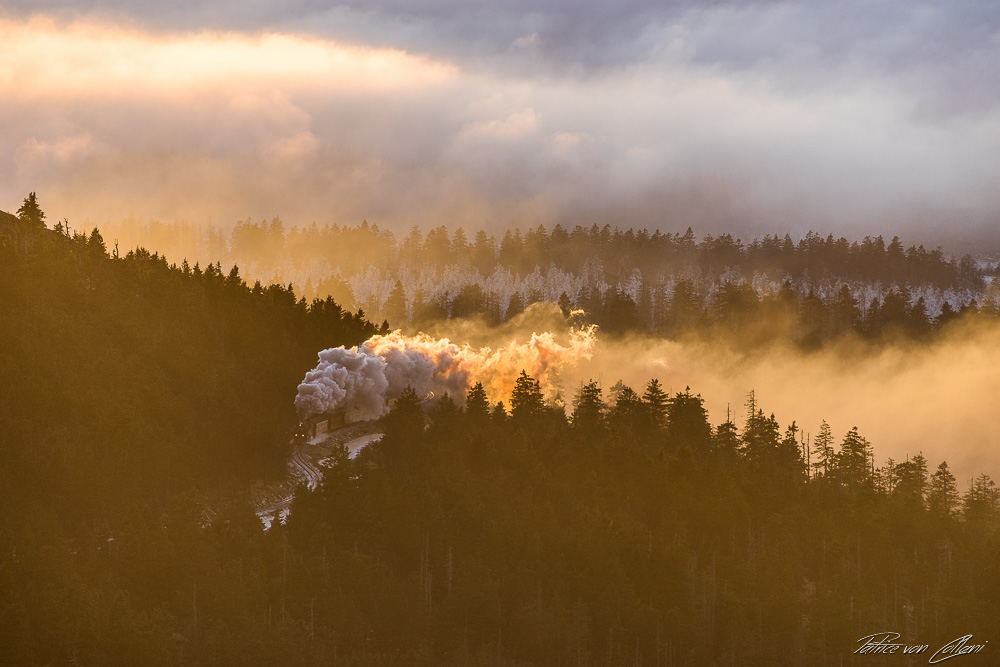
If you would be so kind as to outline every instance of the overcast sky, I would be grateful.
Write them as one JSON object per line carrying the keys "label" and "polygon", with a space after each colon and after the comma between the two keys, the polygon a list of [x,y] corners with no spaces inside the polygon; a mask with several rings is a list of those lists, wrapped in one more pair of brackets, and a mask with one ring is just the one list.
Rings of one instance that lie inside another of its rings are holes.
{"label": "overcast sky", "polygon": [[745,238],[767,232],[901,233],[914,240],[995,239],[1000,215],[1000,9],[992,2],[683,2],[567,0],[538,1],[376,0],[369,2],[166,2],[7,0],[0,12],[0,208],[14,210],[32,189],[51,218],[100,221],[127,217],[227,222],[280,215],[286,222],[357,223],[363,218],[401,231],[414,224],[491,228],[582,223],[734,233]]}

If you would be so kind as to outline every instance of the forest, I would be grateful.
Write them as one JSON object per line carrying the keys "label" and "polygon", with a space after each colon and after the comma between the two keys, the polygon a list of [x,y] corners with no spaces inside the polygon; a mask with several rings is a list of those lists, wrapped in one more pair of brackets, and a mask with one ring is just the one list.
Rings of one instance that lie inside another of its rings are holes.
{"label": "forest", "polygon": [[775,338],[794,340],[802,349],[812,349],[851,335],[875,342],[905,338],[924,341],[962,314],[998,318],[1000,306],[991,280],[998,264],[966,256],[948,257],[944,251],[871,236],[855,241],[809,232],[796,242],[789,236],[768,236],[745,243],[729,234],[697,238],[692,229],[677,233],[592,226],[505,230],[499,240],[481,229],[470,237],[461,227],[451,231],[441,225],[424,233],[416,227],[400,240],[376,224],[288,226],[278,216],[269,221],[240,220],[228,232],[189,224],[127,221],[106,225],[108,235],[154,245],[175,255],[225,257],[264,282],[294,283],[306,298],[331,296],[348,307],[357,307],[412,332],[449,319],[476,318],[491,327],[510,320],[536,302],[558,303],[566,314],[577,309],[609,335],[648,334],[673,339],[689,336],[736,340],[740,346],[767,344]]}
{"label": "forest", "polygon": [[[281,266],[189,260],[139,246],[124,251],[102,230],[74,231],[64,219],[50,228],[33,193],[16,215],[0,213],[0,581],[0,661],[11,664],[664,665],[845,665],[875,658],[854,655],[860,637],[885,629],[935,649],[964,634],[988,641],[1000,632],[1000,490],[986,473],[960,485],[945,460],[883,459],[859,429],[825,424],[807,441],[794,414],[773,416],[748,386],[745,407],[726,415],[709,415],[697,387],[667,392],[655,376],[636,388],[587,381],[563,407],[544,398],[537,379],[522,370],[509,397],[493,403],[475,377],[465,395],[426,397],[404,390],[380,424],[385,436],[352,458],[340,451],[317,489],[298,488],[288,518],[264,531],[248,494],[253,482],[283,478],[296,420],[291,398],[321,349],[356,344],[393,328],[421,326],[409,292],[394,295],[395,280],[370,319],[357,293],[345,304],[322,284],[243,279]],[[662,311],[652,330],[663,335],[699,335],[720,326],[754,344],[753,326],[771,328],[780,308],[814,326],[795,341],[806,348],[848,334],[890,345],[894,335],[926,341],[957,317],[995,319],[986,271],[972,260],[871,239],[854,243],[811,235],[797,242],[772,238],[744,245],[726,236],[695,242],[693,235],[576,230],[461,242],[436,229],[410,247],[372,226],[283,232],[284,244],[261,243],[279,253],[299,242],[347,275],[369,264],[387,273],[402,267],[443,281],[457,260],[485,274],[531,275],[538,265],[576,277],[602,275],[604,290],[545,291],[572,319],[581,307],[612,336],[650,325],[645,315]],[[660,311],[614,285],[634,267],[640,284],[671,285]],[[488,312],[489,292],[461,307],[470,286],[455,282],[456,294],[430,319]],[[982,655],[961,656],[962,664],[995,664],[988,645]],[[856,299],[861,285],[873,285],[875,305]],[[935,311],[916,294],[947,295]],[[767,275],[777,291],[757,289]]]}

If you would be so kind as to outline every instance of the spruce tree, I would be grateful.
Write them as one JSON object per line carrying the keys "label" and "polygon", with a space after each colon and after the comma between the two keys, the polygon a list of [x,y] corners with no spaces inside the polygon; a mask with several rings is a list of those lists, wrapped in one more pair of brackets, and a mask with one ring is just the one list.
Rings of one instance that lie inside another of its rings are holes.
{"label": "spruce tree", "polygon": [[574,429],[587,433],[592,433],[602,428],[604,424],[604,415],[606,408],[602,398],[602,389],[592,380],[582,387],[575,398],[572,419]]}
{"label": "spruce tree", "polygon": [[988,526],[995,522],[1000,512],[1000,491],[993,480],[986,474],[981,474],[973,480],[968,490],[962,499],[963,517],[967,523],[978,528]]}
{"label": "spruce tree", "polygon": [[820,427],[819,432],[813,441],[812,450],[813,459],[812,466],[815,477],[825,476],[829,474],[830,465],[834,456],[833,438],[831,428],[827,422],[823,420]]}
{"label": "spruce tree", "polygon": [[397,281],[387,300],[385,308],[385,315],[391,326],[398,329],[406,319],[406,302],[405,295],[401,281]]}
{"label": "spruce tree", "polygon": [[660,429],[665,427],[666,421],[668,398],[667,394],[663,391],[658,380],[654,378],[648,382],[642,399],[648,415],[654,427]]}
{"label": "spruce tree", "polygon": [[896,466],[897,481],[893,490],[893,496],[901,501],[910,505],[914,508],[924,508],[924,497],[927,486],[927,469],[926,460],[920,452],[916,456]]}
{"label": "spruce tree", "polygon": [[477,424],[482,423],[489,417],[490,411],[490,406],[483,386],[481,382],[477,382],[467,393],[465,409],[466,414],[470,421]]}
{"label": "spruce tree", "polygon": [[504,404],[502,401],[498,401],[492,409],[491,418],[494,424],[498,426],[506,423],[509,416]]}
{"label": "spruce tree", "polygon": [[846,434],[834,459],[835,463],[835,468],[834,472],[837,480],[851,491],[858,492],[872,487],[871,455],[871,448],[868,442],[859,434],[856,425]]}
{"label": "spruce tree", "polygon": [[34,228],[45,228],[46,226],[44,221],[45,215],[38,205],[36,194],[35,192],[31,192],[28,197],[24,199],[22,205],[17,212],[17,217],[22,221]]}
{"label": "spruce tree", "polygon": [[643,405],[641,400],[634,390],[624,385],[618,393],[614,406],[609,413],[609,421],[612,425],[613,430],[620,431],[624,434],[631,434],[633,427],[643,412]]}
{"label": "spruce tree", "polygon": [[544,407],[539,381],[529,376],[523,368],[520,375],[516,380],[511,399],[511,417],[516,420],[522,420],[539,415]]}
{"label": "spruce tree", "polygon": [[951,517],[957,510],[959,503],[959,495],[956,480],[947,463],[943,460],[931,477],[930,481],[927,501],[929,511],[935,515]]}
{"label": "spruce tree", "polygon": [[693,452],[704,452],[711,448],[711,429],[701,396],[692,394],[688,386],[683,392],[679,392],[668,400],[666,422],[667,439],[675,446],[685,445]]}

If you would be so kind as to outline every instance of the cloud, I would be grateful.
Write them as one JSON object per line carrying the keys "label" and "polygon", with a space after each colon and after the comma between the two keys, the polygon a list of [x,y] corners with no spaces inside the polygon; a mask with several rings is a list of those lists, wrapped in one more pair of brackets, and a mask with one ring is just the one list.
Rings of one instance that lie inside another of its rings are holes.
{"label": "cloud", "polygon": [[993,87],[974,85],[946,103],[937,92],[973,75],[950,76],[954,67],[989,73],[996,42],[968,10],[902,9],[899,22],[870,8],[856,15],[817,4],[629,3],[609,9],[548,3],[524,15],[516,3],[490,5],[484,17],[445,1],[405,5],[386,1],[369,7],[294,5],[283,11],[255,4],[239,16],[220,3],[188,8],[190,15],[157,4],[49,5],[50,15],[35,15],[15,2],[2,20],[0,107],[0,207],[15,209],[26,192],[37,191],[51,218],[102,219],[130,216],[222,221],[279,214],[288,222],[373,222],[402,231],[413,224],[485,227],[605,223],[749,235],[815,229],[849,233],[897,233],[928,242],[943,241],[942,222],[952,235],[983,236],[1000,214],[1000,111],[991,103]]}

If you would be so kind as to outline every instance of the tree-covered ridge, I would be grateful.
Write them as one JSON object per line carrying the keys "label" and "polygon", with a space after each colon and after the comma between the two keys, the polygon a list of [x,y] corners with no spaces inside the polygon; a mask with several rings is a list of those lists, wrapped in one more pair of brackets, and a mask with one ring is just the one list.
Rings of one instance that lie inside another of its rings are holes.
{"label": "tree-covered ridge", "polygon": [[63,222],[54,231],[4,213],[0,221],[0,378],[0,430],[4,435],[1,493],[14,509],[27,497],[88,517],[131,502],[137,497],[158,498],[231,478],[254,479],[283,470],[281,443],[295,418],[289,397],[323,346],[358,343],[378,331],[361,313],[346,312],[330,299],[307,304],[288,287],[246,285],[235,266],[226,274],[219,265],[169,265],[165,257],[139,248],[123,254],[109,252],[99,231],[71,233]]}
{"label": "tree-covered ridge", "polygon": [[[336,469],[318,492],[301,495],[283,532],[299,552],[299,583],[321,579],[321,554],[343,544],[356,547],[355,562],[378,562],[399,596],[385,601],[396,610],[391,624],[363,607],[364,592],[348,593],[357,625],[341,625],[313,643],[346,653],[382,648],[374,661],[437,664],[646,664],[837,665],[856,648],[856,640],[878,628],[897,628],[909,638],[940,644],[968,632],[986,640],[1000,628],[990,609],[1000,600],[995,578],[999,497],[992,479],[980,476],[961,496],[945,462],[930,476],[923,456],[875,467],[871,445],[854,429],[829,444],[828,458],[811,471],[796,424],[784,429],[750,395],[744,419],[711,426],[700,397],[687,390],[668,397],[653,379],[642,394],[621,386],[609,405],[595,382],[582,386],[570,417],[544,404],[524,375],[510,400],[514,410],[489,412],[478,386],[471,389],[464,412],[446,398],[427,415],[413,393],[397,402],[382,442]],[[339,605],[331,594],[323,614],[337,625]],[[325,595],[313,591],[312,628]]]}
{"label": "tree-covered ridge", "polygon": [[[537,380],[522,372],[509,399],[491,406],[481,385],[470,389],[463,409],[445,395],[432,408],[412,391],[404,393],[385,420],[385,437],[352,459],[342,454],[315,493],[300,488],[288,522],[264,532],[245,495],[251,480],[279,473],[294,416],[290,398],[318,348],[362,341],[376,327],[330,301],[305,303],[289,287],[248,285],[219,265],[173,266],[157,253],[109,251],[99,232],[50,231],[0,213],[0,521],[0,661],[13,664],[702,665],[847,665],[858,638],[883,629],[899,630],[907,641],[940,645],[965,634],[996,642],[1000,601],[1000,493],[987,475],[960,486],[944,462],[935,466],[917,453],[903,461],[876,463],[874,448],[857,429],[836,432],[825,424],[805,443],[797,423],[778,422],[751,393],[743,416],[712,422],[700,396],[687,389],[669,396],[655,379],[641,387],[582,385],[568,411],[544,401]],[[205,489],[213,489],[211,513],[205,513]]]}
{"label": "tree-covered ridge", "polygon": [[[59,536],[54,555],[22,537],[1,571],[7,598],[22,606],[15,616],[30,630],[51,612],[46,645],[12,633],[14,656],[39,663],[74,656],[86,663],[117,659],[170,663],[456,665],[648,664],[837,665],[855,650],[858,638],[887,627],[902,632],[907,641],[940,645],[966,633],[986,640],[1000,630],[996,615],[1000,494],[989,476],[979,476],[962,494],[943,461],[931,475],[921,455],[875,467],[871,445],[853,428],[838,440],[826,424],[808,452],[794,423],[785,428],[750,395],[743,418],[712,425],[701,398],[687,389],[670,396],[652,379],[640,393],[618,385],[610,402],[595,382],[580,387],[571,415],[543,401],[535,380],[523,373],[507,405],[489,406],[479,384],[470,390],[463,410],[446,395],[429,411],[415,391],[404,392],[385,421],[386,435],[352,460],[341,454],[316,492],[300,489],[287,522],[264,533],[248,508],[229,507],[204,529],[198,505],[180,501],[152,517],[130,512],[111,549],[91,535]],[[49,576],[54,583],[39,600],[29,599],[28,576]],[[67,576],[80,578],[69,598],[85,602],[83,609],[59,607]],[[73,625],[89,613],[111,625]]]}
{"label": "tree-covered ridge", "polygon": [[710,329],[751,337],[791,337],[808,348],[853,332],[874,340],[903,334],[921,338],[955,318],[959,312],[997,314],[997,296],[983,278],[992,267],[979,267],[971,257],[949,258],[941,251],[870,237],[855,241],[810,233],[798,241],[769,235],[746,244],[727,234],[697,240],[691,230],[676,234],[603,227],[505,232],[501,240],[480,231],[470,240],[462,229],[435,228],[425,235],[415,228],[401,240],[375,225],[287,227],[277,218],[269,222],[239,221],[228,239],[217,230],[199,231],[187,225],[140,225],[140,234],[166,242],[201,245],[205,252],[236,258],[254,274],[269,277],[282,275],[296,283],[307,297],[331,294],[341,302],[360,306],[397,326],[424,327],[446,318],[481,316],[487,323],[500,324],[537,302],[558,303],[566,311],[581,309],[607,332],[644,332],[669,337]]}

